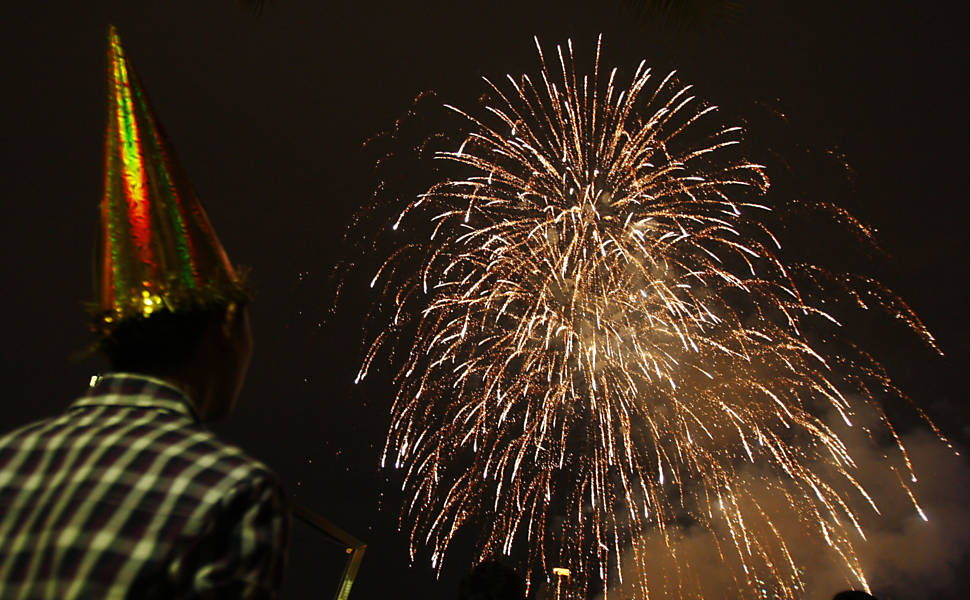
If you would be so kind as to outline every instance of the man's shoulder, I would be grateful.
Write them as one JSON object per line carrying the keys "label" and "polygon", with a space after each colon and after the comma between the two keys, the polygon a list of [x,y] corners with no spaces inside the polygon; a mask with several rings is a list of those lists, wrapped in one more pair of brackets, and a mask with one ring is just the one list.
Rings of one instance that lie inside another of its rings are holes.
{"label": "man's shoulder", "polygon": [[247,451],[236,445],[223,440],[213,432],[200,425],[193,425],[185,428],[182,432],[186,439],[181,459],[196,464],[199,479],[207,480],[221,488],[227,489],[248,483],[257,483],[276,486],[280,485],[278,477],[266,464],[250,455]]}
{"label": "man's shoulder", "polygon": [[92,476],[106,469],[123,470],[155,487],[161,485],[184,490],[184,494],[214,498],[230,493],[235,489],[255,486],[283,489],[279,478],[267,465],[236,445],[223,440],[203,425],[168,415],[158,414],[149,419],[144,417],[147,411],[136,410],[120,418],[120,408],[93,408],[38,421],[0,435],[0,467],[11,461],[22,468],[45,452],[87,453],[81,447],[93,449],[105,465],[90,465]]}

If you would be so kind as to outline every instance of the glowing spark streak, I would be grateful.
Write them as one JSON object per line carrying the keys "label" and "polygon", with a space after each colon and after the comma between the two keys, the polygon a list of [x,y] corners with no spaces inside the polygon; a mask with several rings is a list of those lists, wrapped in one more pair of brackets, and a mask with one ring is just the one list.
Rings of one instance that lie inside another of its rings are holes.
{"label": "glowing spark streak", "polygon": [[[412,527],[412,557],[419,541],[433,546],[432,563],[437,570],[456,532],[480,512],[493,525],[483,533],[482,557],[512,553],[523,528],[532,565],[545,565],[548,555],[568,557],[576,573],[620,574],[619,558],[627,546],[644,562],[647,536],[656,533],[674,555],[676,543],[671,529],[684,519],[709,535],[743,596],[798,598],[805,587],[784,535],[774,526],[780,516],[758,502],[759,493],[774,494],[799,522],[804,540],[824,541],[852,579],[867,588],[852,539],[864,532],[847,499],[859,493],[877,513],[876,503],[850,472],[856,467],[844,442],[814,411],[816,405],[834,409],[848,428],[857,406],[878,407],[865,382],[873,379],[890,389],[880,366],[865,355],[847,361],[811,346],[801,330],[840,322],[803,291],[834,280],[865,310],[872,303],[888,308],[930,344],[934,341],[909,308],[869,280],[865,298],[848,283],[811,266],[785,264],[774,252],[782,244],[758,217],[772,208],[754,200],[768,188],[764,166],[738,156],[740,127],[704,128],[717,109],[703,104],[670,73],[653,89],[650,70],[641,62],[628,88],[617,84],[617,70],[599,71],[599,44],[592,75],[576,78],[571,44],[557,49],[552,72],[537,41],[541,78],[510,77],[504,88],[486,79],[494,100],[481,119],[449,105],[471,128],[457,150],[434,155],[469,175],[443,178],[401,211],[392,230],[409,218],[409,229],[432,229],[427,246],[407,245],[388,259],[371,281],[372,288],[388,268],[385,292],[394,294],[394,324],[376,338],[355,380],[363,380],[379,349],[404,331],[415,332],[394,383],[398,388],[382,464],[393,452],[395,468],[407,467],[404,485]],[[691,595],[690,566],[674,559],[662,582],[639,582],[642,597],[659,584],[661,597]],[[751,463],[771,477],[754,484],[744,470]],[[882,412],[912,478],[908,453]],[[853,384],[865,397],[857,401],[839,390]],[[562,515],[566,521],[553,533],[553,522]],[[899,477],[921,517],[927,518]]]}

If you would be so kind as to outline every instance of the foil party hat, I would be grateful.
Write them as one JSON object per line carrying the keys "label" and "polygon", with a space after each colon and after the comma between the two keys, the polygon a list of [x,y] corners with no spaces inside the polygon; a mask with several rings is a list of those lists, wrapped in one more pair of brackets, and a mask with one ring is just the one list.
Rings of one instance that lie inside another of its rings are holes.
{"label": "foil party hat", "polygon": [[95,268],[96,301],[94,328],[107,336],[120,322],[139,317],[144,318],[159,310],[174,312],[203,309],[252,297],[244,278],[234,270],[191,185],[179,166],[173,151],[152,111],[148,98],[129,62],[115,27],[110,25],[108,35],[108,106],[105,139],[104,193],[100,206],[100,233]]}

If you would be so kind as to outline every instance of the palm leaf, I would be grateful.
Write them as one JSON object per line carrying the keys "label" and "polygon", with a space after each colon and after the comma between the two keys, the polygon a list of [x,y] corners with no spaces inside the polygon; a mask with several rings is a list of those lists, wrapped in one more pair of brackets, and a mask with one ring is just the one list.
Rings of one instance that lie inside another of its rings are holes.
{"label": "palm leaf", "polygon": [[743,0],[623,0],[624,4],[645,24],[684,30],[707,30],[716,28],[723,23],[736,21],[742,11]]}
{"label": "palm leaf", "polygon": [[251,10],[254,14],[258,15],[262,14],[263,9],[265,5],[265,0],[236,0],[236,3],[240,6]]}

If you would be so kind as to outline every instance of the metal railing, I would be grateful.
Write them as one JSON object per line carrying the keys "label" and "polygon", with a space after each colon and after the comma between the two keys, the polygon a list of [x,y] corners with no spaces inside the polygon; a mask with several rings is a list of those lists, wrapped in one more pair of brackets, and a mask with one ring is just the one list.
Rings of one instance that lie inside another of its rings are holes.
{"label": "metal railing", "polygon": [[347,559],[337,588],[333,600],[348,600],[354,580],[360,567],[367,545],[342,529],[332,522],[318,514],[305,505],[291,499],[290,504],[293,517],[298,519],[321,532],[336,544],[343,546],[347,555]]}

